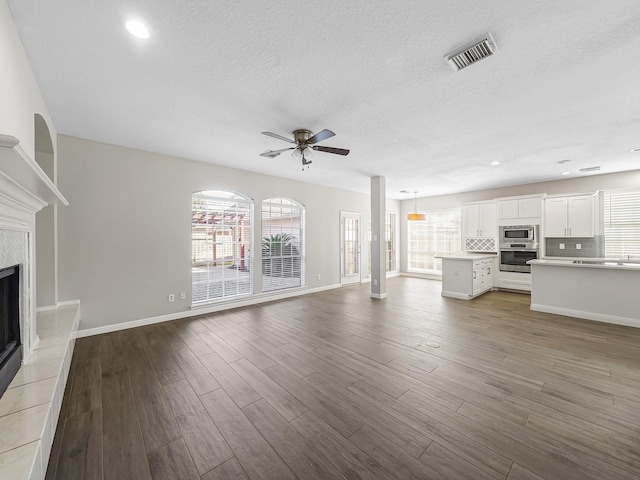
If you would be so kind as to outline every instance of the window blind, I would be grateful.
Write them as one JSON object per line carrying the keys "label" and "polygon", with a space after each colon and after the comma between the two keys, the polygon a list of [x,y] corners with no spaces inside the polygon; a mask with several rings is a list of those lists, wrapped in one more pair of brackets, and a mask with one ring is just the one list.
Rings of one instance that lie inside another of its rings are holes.
{"label": "window blind", "polygon": [[640,257],[640,189],[631,189],[627,190],[613,190],[604,192],[604,223],[605,245],[605,256],[610,258],[635,257]]}
{"label": "window blind", "polygon": [[201,304],[252,293],[251,264],[251,230],[253,205],[250,199],[232,192],[216,191],[202,191],[194,194],[192,198],[192,304]]}
{"label": "window blind", "polygon": [[264,292],[302,286],[304,277],[304,244],[303,240],[304,224],[304,206],[292,200],[284,198],[271,198],[262,202],[262,288]]}

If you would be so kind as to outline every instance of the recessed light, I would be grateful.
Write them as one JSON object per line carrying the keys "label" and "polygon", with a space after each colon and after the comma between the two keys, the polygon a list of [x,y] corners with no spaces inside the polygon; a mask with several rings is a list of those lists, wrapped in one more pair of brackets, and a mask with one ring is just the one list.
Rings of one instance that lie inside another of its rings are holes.
{"label": "recessed light", "polygon": [[638,147],[636,148],[630,149],[629,152],[631,152],[635,153],[640,152],[640,147]]}
{"label": "recessed light", "polygon": [[499,165],[502,163],[499,161],[494,161],[490,163],[492,164],[490,165],[495,166]]}
{"label": "recessed light", "polygon": [[568,175],[572,172],[566,171],[564,172],[563,172],[559,175],[566,176],[564,175]]}
{"label": "recessed light", "polygon": [[132,20],[127,22],[125,26],[129,33],[138,38],[145,39],[150,38],[150,33],[148,29],[144,24],[136,20]]}

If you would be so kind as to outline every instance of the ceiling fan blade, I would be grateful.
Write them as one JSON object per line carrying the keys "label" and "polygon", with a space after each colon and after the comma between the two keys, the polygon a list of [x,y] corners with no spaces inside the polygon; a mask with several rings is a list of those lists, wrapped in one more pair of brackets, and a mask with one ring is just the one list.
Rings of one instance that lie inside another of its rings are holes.
{"label": "ceiling fan blade", "polygon": [[270,132],[261,132],[262,134],[278,139],[285,141],[289,143],[297,143],[293,140],[277,134]]}
{"label": "ceiling fan blade", "polygon": [[288,148],[282,149],[274,151],[272,150],[267,150],[259,155],[265,157],[270,158],[274,158],[286,151],[292,150],[296,147],[290,147]]}
{"label": "ceiling fan blade", "polygon": [[346,149],[332,147],[320,146],[313,146],[312,149],[318,151],[335,154],[345,156],[349,154],[350,150]]}
{"label": "ceiling fan blade", "polygon": [[326,129],[323,130],[317,133],[307,140],[306,144],[314,144],[316,143],[332,137],[336,135],[333,131]]}

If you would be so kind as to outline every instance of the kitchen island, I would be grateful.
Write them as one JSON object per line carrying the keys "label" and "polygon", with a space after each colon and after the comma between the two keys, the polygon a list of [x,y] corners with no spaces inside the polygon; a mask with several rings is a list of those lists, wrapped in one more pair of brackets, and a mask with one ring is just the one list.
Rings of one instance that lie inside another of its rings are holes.
{"label": "kitchen island", "polygon": [[636,327],[640,327],[640,264],[623,260],[591,259],[559,260],[553,259],[530,260],[532,281],[531,310]]}
{"label": "kitchen island", "polygon": [[462,253],[435,257],[442,259],[442,296],[450,297],[468,300],[476,297],[484,293],[493,289],[493,273],[495,269],[496,254],[479,254]]}

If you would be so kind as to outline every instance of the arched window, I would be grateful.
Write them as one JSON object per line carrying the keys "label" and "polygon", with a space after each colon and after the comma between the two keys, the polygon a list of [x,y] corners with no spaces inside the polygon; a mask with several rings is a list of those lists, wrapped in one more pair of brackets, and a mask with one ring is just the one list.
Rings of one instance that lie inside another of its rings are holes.
{"label": "arched window", "polygon": [[304,206],[292,200],[284,198],[273,198],[262,201],[262,284],[263,292],[304,286]]}
{"label": "arched window", "polygon": [[234,192],[211,190],[197,192],[192,195],[192,304],[202,304],[253,293],[251,271],[251,233],[253,203],[249,198]]}

